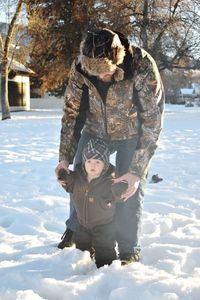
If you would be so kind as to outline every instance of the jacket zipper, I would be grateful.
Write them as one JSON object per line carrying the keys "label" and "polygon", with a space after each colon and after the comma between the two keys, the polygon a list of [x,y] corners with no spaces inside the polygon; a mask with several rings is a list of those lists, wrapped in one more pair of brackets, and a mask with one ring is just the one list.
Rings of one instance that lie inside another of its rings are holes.
{"label": "jacket zipper", "polygon": [[[109,137],[107,126],[107,119],[106,104],[105,105],[102,98],[97,88],[92,82],[89,78],[85,77],[82,73],[78,72],[88,80],[90,81],[90,82],[96,90],[98,94],[100,99],[101,99],[101,107],[102,117],[104,125],[105,134],[107,139],[111,139]],[[110,85],[107,91],[107,95],[110,88]],[[107,96],[106,94],[106,98],[107,100]],[[106,99],[105,102],[106,103]]]}
{"label": "jacket zipper", "polygon": [[101,100],[101,108],[102,116],[104,124],[104,128],[106,136],[109,138],[109,136],[107,126],[107,115],[106,106],[103,102],[102,97]]}
{"label": "jacket zipper", "polygon": [[88,190],[87,188],[85,192],[84,205],[84,223],[86,227],[87,221],[87,212],[88,198]]}
{"label": "jacket zipper", "polygon": [[101,181],[96,182],[94,185],[89,188],[88,186],[85,191],[84,204],[84,214],[83,219],[85,227],[88,223],[88,213],[87,215],[88,209],[88,205],[89,201],[88,194],[90,189],[90,192],[93,188],[95,186],[100,183],[105,182],[103,181],[107,180],[107,176],[102,178],[101,177]]}

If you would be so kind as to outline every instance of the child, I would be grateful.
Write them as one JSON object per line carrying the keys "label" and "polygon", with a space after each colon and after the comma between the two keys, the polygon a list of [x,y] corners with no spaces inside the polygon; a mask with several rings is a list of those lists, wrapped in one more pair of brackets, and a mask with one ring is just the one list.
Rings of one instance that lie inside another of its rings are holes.
{"label": "child", "polygon": [[107,264],[109,265],[116,259],[115,242],[115,228],[114,223],[115,205],[115,201],[120,198],[123,193],[127,188],[127,184],[122,182],[115,184],[112,181],[115,176],[115,169],[109,162],[110,151],[104,141],[97,139],[91,139],[87,144],[82,153],[82,164],[76,166],[74,172],[69,171],[69,175],[63,168],[59,174],[59,178],[66,182],[63,186],[67,192],[73,193],[72,195],[76,210],[79,223],[79,226],[74,235],[76,247],[82,251],[87,250],[94,256],[97,268]]}

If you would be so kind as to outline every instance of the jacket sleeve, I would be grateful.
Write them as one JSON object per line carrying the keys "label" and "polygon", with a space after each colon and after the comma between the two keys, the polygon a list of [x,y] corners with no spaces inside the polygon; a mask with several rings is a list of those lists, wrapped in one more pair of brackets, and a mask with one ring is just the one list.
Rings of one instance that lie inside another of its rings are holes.
{"label": "jacket sleeve", "polygon": [[138,108],[139,128],[139,136],[138,141],[137,148],[132,159],[129,171],[134,174],[141,178],[145,176],[148,170],[149,164],[151,159],[154,154],[157,147],[160,134],[162,127],[163,118],[164,100],[164,90],[162,82],[156,63],[152,57],[144,50],[140,49],[140,54],[137,59],[138,59],[137,63],[135,81],[133,96],[133,100],[136,104]]}
{"label": "jacket sleeve", "polygon": [[[81,135],[76,133],[76,126],[80,111],[81,100],[84,88],[84,83],[81,75],[76,69],[76,65],[74,60],[71,68],[70,75],[67,87],[65,93],[63,110],[64,112],[61,122],[62,123],[61,128],[60,140],[59,155],[59,161],[63,160],[67,160],[69,163],[73,163],[73,159],[76,152],[78,141],[76,137]],[[79,132],[80,130],[83,128],[79,128]]]}

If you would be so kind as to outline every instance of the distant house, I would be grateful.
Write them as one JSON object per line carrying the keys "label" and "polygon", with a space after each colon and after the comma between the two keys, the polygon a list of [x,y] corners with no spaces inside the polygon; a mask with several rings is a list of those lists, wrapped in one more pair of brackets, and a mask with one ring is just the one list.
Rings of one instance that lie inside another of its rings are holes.
{"label": "distant house", "polygon": [[200,96],[200,84],[198,83],[192,83],[190,88],[181,88],[180,91],[180,96],[184,98],[194,99],[195,98],[199,98]]}
{"label": "distant house", "polygon": [[199,107],[200,97],[200,85],[197,83],[192,83],[191,88],[184,88],[180,89],[180,96],[179,98],[182,103],[186,103],[184,104],[189,107],[191,106],[198,105]]}
{"label": "distant house", "polygon": [[192,83],[192,88],[195,90],[195,94],[198,96],[200,96],[200,84],[198,83]]}
{"label": "distant house", "polygon": [[195,98],[197,94],[196,93],[195,89],[193,88],[181,88],[180,91],[180,96],[182,96],[182,98]]}

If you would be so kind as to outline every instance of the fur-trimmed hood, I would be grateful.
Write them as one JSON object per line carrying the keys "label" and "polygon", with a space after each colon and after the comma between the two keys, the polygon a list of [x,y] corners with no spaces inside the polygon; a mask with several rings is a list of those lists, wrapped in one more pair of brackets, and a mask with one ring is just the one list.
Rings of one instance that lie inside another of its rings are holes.
{"label": "fur-trimmed hood", "polygon": [[116,81],[123,80],[124,76],[124,72],[122,68],[119,67],[123,62],[126,52],[117,33],[105,28],[101,29],[98,29],[92,32],[88,32],[87,36],[81,43],[80,48],[80,52],[79,61],[81,64],[83,71],[85,71],[90,75],[97,76],[101,73],[114,72],[114,77]]}

